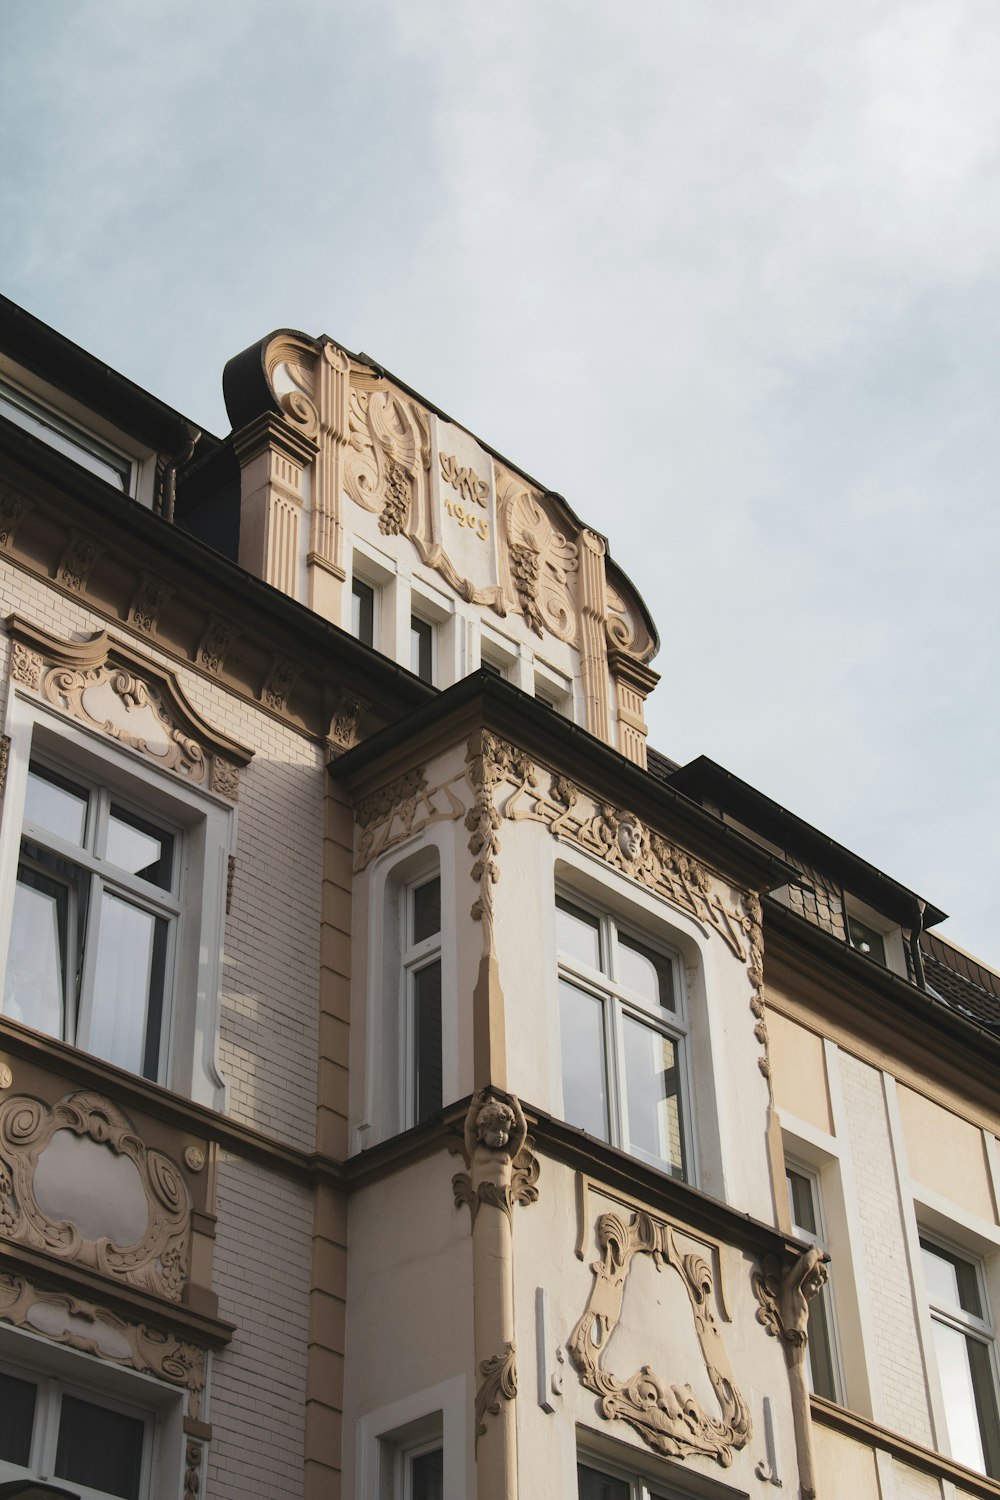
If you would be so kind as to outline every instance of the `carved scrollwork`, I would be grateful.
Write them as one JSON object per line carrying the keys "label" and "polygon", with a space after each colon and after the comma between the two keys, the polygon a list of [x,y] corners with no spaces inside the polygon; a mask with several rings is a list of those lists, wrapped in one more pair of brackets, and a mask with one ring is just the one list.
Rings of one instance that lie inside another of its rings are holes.
{"label": "carved scrollwork", "polygon": [[[587,1308],[570,1338],[569,1349],[583,1384],[599,1397],[602,1417],[627,1421],[654,1452],[681,1459],[697,1454],[711,1458],[724,1467],[731,1465],[734,1452],[744,1447],[753,1434],[750,1411],[733,1378],[728,1358],[711,1306],[713,1279],[707,1261],[696,1253],[679,1253],[671,1227],[639,1211],[628,1220],[613,1212],[600,1216],[596,1228],[601,1257],[592,1267],[595,1278]],[[688,1384],[667,1384],[647,1364],[623,1381],[604,1368],[606,1352],[619,1321],[632,1262],[637,1254],[649,1254],[658,1270],[669,1266],[679,1277],[688,1295],[705,1369],[720,1407],[720,1418],[711,1417],[700,1405]]]}
{"label": "carved scrollwork", "polygon": [[467,744],[466,772],[475,802],[466,814],[465,825],[470,832],[469,849],[473,856],[472,879],[479,885],[479,894],[471,909],[471,915],[483,925],[483,952],[489,954],[493,949],[493,887],[499,878],[498,855],[500,851],[499,830],[502,818],[494,805],[494,793],[498,786],[509,777],[519,783],[519,788],[537,784],[534,769],[524,753],[484,729],[472,737]]}
{"label": "carved scrollwork", "polygon": [[778,1338],[783,1342],[790,1362],[799,1363],[804,1356],[808,1334],[809,1301],[821,1290],[828,1277],[828,1255],[819,1246],[812,1246],[795,1260],[783,1266],[774,1255],[764,1256],[759,1269],[752,1273],[752,1288],[760,1305],[756,1314],[757,1320],[772,1337]]}
{"label": "carved scrollwork", "polygon": [[502,804],[502,817],[515,821],[532,820],[544,823],[551,833],[568,839],[633,879],[641,883],[691,915],[703,925],[717,931],[738,959],[747,960],[744,938],[748,931],[745,913],[724,901],[707,870],[696,859],[647,829],[635,815],[604,803],[592,804],[565,776],[549,776],[547,793],[541,790],[539,776],[519,751],[516,764],[511,758],[501,768],[501,778],[517,782]]}
{"label": "carved scrollwork", "polygon": [[480,1362],[479,1371],[484,1378],[477,1392],[475,1409],[476,1419],[475,1437],[477,1447],[479,1438],[486,1433],[487,1427],[485,1419],[487,1415],[499,1416],[501,1408],[500,1400],[513,1401],[517,1394],[516,1351],[515,1341],[508,1341],[501,1353]]}
{"label": "carved scrollwork", "polygon": [[67,589],[79,593],[85,588],[94,564],[105,549],[97,541],[94,537],[82,532],[72,531],[57,572],[57,581]]}
{"label": "carved scrollwork", "polygon": [[769,1095],[773,1104],[773,1089],[769,1053],[769,1042],[764,995],[763,945],[762,908],[758,896],[752,892],[745,895],[743,927],[749,944],[748,975],[752,989],[750,1008],[754,1018],[754,1035],[763,1050],[758,1059],[758,1067],[768,1083]]}
{"label": "carved scrollwork", "polygon": [[198,649],[198,663],[207,671],[215,675],[221,674],[224,666],[226,654],[230,647],[235,636],[235,631],[228,623],[219,619],[211,619],[206,629]]}
{"label": "carved scrollwork", "polygon": [[420,462],[426,439],[421,418],[413,404],[388,388],[370,389],[357,382],[351,389],[349,411],[349,447],[344,470],[345,487],[352,500],[371,512],[384,511],[391,474],[396,496],[393,504],[398,511],[404,497],[409,511],[409,481]]}
{"label": "carved scrollwork", "polygon": [[55,667],[46,670],[42,683],[43,697],[64,711],[138,751],[156,758],[160,764],[194,783],[203,783],[206,774],[205,753],[196,740],[172,722],[158,690],[133,673],[111,664],[87,669]]}
{"label": "carved scrollwork", "polygon": [[129,611],[129,621],[135,629],[147,635],[154,634],[160,613],[172,594],[172,590],[158,578],[148,574],[144,574],[132,601]]}
{"label": "carved scrollwork", "polygon": [[37,1290],[24,1276],[0,1273],[0,1320],[19,1328],[25,1328],[52,1341],[141,1372],[152,1374],[188,1391],[187,1416],[199,1420],[205,1381],[205,1351],[148,1325],[128,1322],[107,1309],[72,1294]]}
{"label": "carved scrollwork", "polygon": [[529,627],[541,637],[546,629],[574,645],[578,640],[578,605],[575,594],[575,576],[579,566],[578,548],[554,523],[539,498],[518,478],[498,465],[497,470],[498,507],[502,531],[506,539],[510,589]]}
{"label": "carved scrollwork", "polygon": [[286,709],[289,696],[301,670],[296,663],[276,655],[272,661],[261,691],[261,700],[264,705],[276,712],[282,712]]}
{"label": "carved scrollwork", "polygon": [[357,804],[356,813],[358,839],[354,869],[357,874],[379,855],[403,840],[417,834],[434,822],[455,820],[465,815],[465,803],[453,791],[453,784],[462,778],[457,776],[429,787],[424,769],[413,769]]}
{"label": "carved scrollwork", "polygon": [[12,680],[37,692],[39,686],[42,666],[41,658],[22,643],[15,641],[12,646],[10,671]]}
{"label": "carved scrollwork", "polygon": [[0,496],[0,547],[6,548],[10,546],[17,527],[27,507],[27,499],[12,491],[4,491]]}
{"label": "carved scrollwork", "polygon": [[[0,1225],[10,1238],[65,1259],[91,1266],[103,1273],[177,1302],[186,1282],[191,1203],[178,1166],[162,1152],[147,1148],[124,1115],[100,1095],[82,1091],[67,1095],[51,1107],[30,1096],[15,1096],[0,1103]],[[58,1132],[66,1132],[87,1139],[134,1164],[146,1203],[145,1229],[134,1242],[122,1245],[106,1234],[92,1240],[69,1218],[52,1219],[38,1201],[37,1170]]]}

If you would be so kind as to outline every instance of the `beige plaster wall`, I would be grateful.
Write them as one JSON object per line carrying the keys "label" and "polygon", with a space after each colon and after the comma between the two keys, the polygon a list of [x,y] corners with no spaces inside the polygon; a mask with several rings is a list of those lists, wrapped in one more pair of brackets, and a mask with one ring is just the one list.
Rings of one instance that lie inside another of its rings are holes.
{"label": "beige plaster wall", "polygon": [[820,1500],[884,1500],[879,1484],[873,1449],[831,1429],[814,1422],[813,1427],[813,1445]]}
{"label": "beige plaster wall", "polygon": [[770,1041],[770,1056],[776,1104],[828,1134],[835,1134],[827,1081],[822,1038],[770,1008],[767,1021]]}
{"label": "beige plaster wall", "polygon": [[970,1213],[992,1223],[996,1223],[996,1210],[980,1130],[929,1099],[900,1084],[898,1088],[899,1109],[903,1127],[910,1175],[914,1181],[939,1193]]}

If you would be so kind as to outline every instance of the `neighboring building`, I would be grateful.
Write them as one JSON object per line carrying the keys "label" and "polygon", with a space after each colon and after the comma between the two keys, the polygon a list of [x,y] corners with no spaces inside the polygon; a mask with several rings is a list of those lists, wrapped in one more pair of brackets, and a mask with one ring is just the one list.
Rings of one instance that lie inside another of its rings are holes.
{"label": "neighboring building", "polygon": [[233,433],[214,439],[8,302],[0,302],[0,564],[3,708],[0,900],[0,1492],[159,1500],[734,1500],[774,1495],[866,1500],[1000,1496],[998,1408],[1000,977],[933,935],[942,913],[705,758],[680,767],[647,748],[644,709],[658,637],[645,607],[599,537],[570,508],[362,355],[284,330],[230,362],[223,379]]}

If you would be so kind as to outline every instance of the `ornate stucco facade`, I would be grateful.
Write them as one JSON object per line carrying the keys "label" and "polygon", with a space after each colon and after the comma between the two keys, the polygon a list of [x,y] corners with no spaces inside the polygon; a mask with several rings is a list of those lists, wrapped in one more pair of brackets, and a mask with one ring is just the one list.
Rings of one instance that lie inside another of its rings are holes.
{"label": "ornate stucco facade", "polygon": [[213,438],[13,306],[0,304],[0,967],[0,1481],[140,1500],[536,1500],[768,1500],[902,1500],[1000,1495],[995,1312],[1000,1305],[999,977],[933,935],[943,913],[704,758],[680,767],[648,747],[644,714],[658,638],[648,611],[600,536],[548,491],[362,355],[283,329],[229,362],[223,379],[232,432]]}

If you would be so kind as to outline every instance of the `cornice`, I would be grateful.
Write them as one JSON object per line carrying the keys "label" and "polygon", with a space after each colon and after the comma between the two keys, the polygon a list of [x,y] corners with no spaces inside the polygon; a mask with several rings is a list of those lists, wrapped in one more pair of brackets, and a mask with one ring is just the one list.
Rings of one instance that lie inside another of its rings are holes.
{"label": "cornice", "polygon": [[137,1319],[174,1332],[182,1331],[194,1343],[215,1348],[226,1347],[236,1330],[235,1325],[199,1312],[181,1303],[166,1302],[137,1288],[115,1281],[77,1262],[70,1262],[24,1245],[2,1240],[0,1244],[0,1271],[15,1275],[25,1275],[38,1287],[60,1290],[73,1289],[83,1300],[96,1302],[130,1319]]}
{"label": "cornice", "polygon": [[[622,1195],[725,1244],[736,1245],[758,1256],[770,1253],[782,1259],[800,1255],[807,1247],[796,1239],[607,1144],[529,1104],[521,1102],[536,1157],[546,1157],[582,1174],[593,1187]],[[438,1154],[443,1149],[460,1154],[465,1123],[472,1095],[447,1107],[438,1118],[393,1137],[350,1158],[344,1164],[344,1179],[349,1193],[357,1192]]]}
{"label": "cornice", "polygon": [[395,777],[420,765],[485,728],[548,768],[566,776],[598,801],[618,805],[698,856],[742,887],[759,891],[785,884],[799,872],[600,740],[517,687],[485,670],[466,676],[435,699],[371,735],[330,763],[330,772],[359,799],[379,789]]}
{"label": "cornice", "polygon": [[991,1479],[884,1427],[870,1419],[848,1410],[813,1394],[810,1401],[813,1420],[864,1445],[883,1449],[902,1462],[938,1479],[947,1479],[959,1488],[963,1495],[972,1494],[987,1500],[1000,1496],[1000,1481]]}
{"label": "cornice", "polygon": [[[0,487],[23,498],[13,539],[8,539],[0,554],[56,592],[73,599],[113,626],[116,633],[129,635],[251,704],[253,708],[323,742],[340,694],[354,694],[364,705],[367,718],[374,727],[439,696],[436,690],[325,619],[95,477],[38,440],[0,419]],[[77,590],[66,587],[58,577],[58,565],[71,530],[90,536],[105,545],[89,582]],[[129,610],[143,574],[153,574],[169,588],[169,599],[153,634],[135,628]],[[293,712],[271,709],[261,697],[276,651],[300,666]],[[199,657],[208,621],[222,617],[232,628],[231,669],[210,670]]]}
{"label": "cornice", "polygon": [[[952,1064],[969,1083],[976,1079],[995,1100],[1000,1059],[1000,1039],[962,1016],[924,990],[879,965],[775,900],[764,898],[765,984],[770,963],[772,979],[776,962],[785,965],[794,975],[796,994],[822,1015],[827,1013],[847,1023],[856,1033],[866,1030],[890,1052],[916,1052],[926,1072]],[[945,1038],[955,1048],[951,1060],[941,1050]]]}

